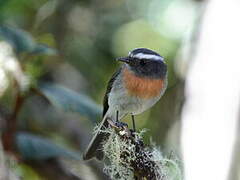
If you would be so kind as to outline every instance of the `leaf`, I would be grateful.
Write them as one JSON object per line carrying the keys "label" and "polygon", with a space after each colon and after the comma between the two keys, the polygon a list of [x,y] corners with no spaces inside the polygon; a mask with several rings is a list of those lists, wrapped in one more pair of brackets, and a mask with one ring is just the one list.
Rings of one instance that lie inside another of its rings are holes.
{"label": "leaf", "polygon": [[42,179],[36,171],[30,166],[24,163],[21,163],[19,162],[13,165],[16,165],[12,167],[14,173],[18,175],[18,177],[21,177],[21,179],[28,180],[42,180]]}
{"label": "leaf", "polygon": [[36,44],[33,39],[31,35],[28,33],[22,30],[15,28],[10,27],[3,25],[1,25],[0,28],[0,36],[11,44],[14,48],[16,52],[16,53],[25,52],[30,52],[35,48]]}
{"label": "leaf", "polygon": [[17,28],[13,28],[5,25],[0,25],[0,37],[8,42],[12,45],[15,50],[17,54],[24,52],[36,54],[54,55],[56,54],[56,50],[45,45],[36,43],[31,34],[27,32]]}
{"label": "leaf", "polygon": [[87,117],[93,121],[94,123],[99,118],[101,113],[101,109],[99,105],[98,105],[86,95],[80,94],[72,90],[66,88],[62,86],[54,84],[44,83],[46,84],[41,84],[39,87],[40,90],[53,105],[58,108],[64,111],[69,112],[77,112]]}
{"label": "leaf", "polygon": [[45,138],[28,133],[21,132],[16,134],[16,143],[18,151],[21,153],[22,157],[23,158],[27,160],[45,160],[51,158],[64,157],[73,159],[80,160],[81,155],[75,152],[69,150],[65,148],[59,146],[53,143],[49,140]]}
{"label": "leaf", "polygon": [[42,44],[37,44],[31,53],[35,54],[39,54],[52,55],[56,55],[57,53],[57,51],[55,49],[51,48],[46,45]]}

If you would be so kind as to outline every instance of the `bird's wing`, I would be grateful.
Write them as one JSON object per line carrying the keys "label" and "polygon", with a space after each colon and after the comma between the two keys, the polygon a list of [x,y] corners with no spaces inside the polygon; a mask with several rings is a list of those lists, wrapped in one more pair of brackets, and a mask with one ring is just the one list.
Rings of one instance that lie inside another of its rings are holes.
{"label": "bird's wing", "polygon": [[108,96],[111,91],[114,81],[116,78],[120,73],[122,68],[119,68],[113,75],[108,83],[108,84],[105,96],[104,95],[103,108],[103,119],[100,125],[99,124],[99,129],[92,139],[88,146],[86,151],[83,157],[84,160],[88,160],[94,157],[95,156],[98,160],[102,160],[104,156],[104,154],[102,150],[102,142],[107,139],[109,135],[103,132],[99,132],[104,129],[103,128],[108,126],[107,116],[106,118],[105,115],[107,112],[109,107],[108,102]]}
{"label": "bird's wing", "polygon": [[122,69],[122,67],[120,67],[112,76],[108,83],[106,92],[104,97],[103,104],[103,112],[102,117],[104,117],[109,107],[108,100],[108,96],[111,91],[113,84],[116,78],[120,73]]}

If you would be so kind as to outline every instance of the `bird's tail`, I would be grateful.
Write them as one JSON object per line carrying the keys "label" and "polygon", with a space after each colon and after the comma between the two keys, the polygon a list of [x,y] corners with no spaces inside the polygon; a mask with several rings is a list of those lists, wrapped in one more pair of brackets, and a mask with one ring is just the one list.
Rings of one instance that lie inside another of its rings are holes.
{"label": "bird's tail", "polygon": [[108,127],[108,123],[109,124],[107,120],[108,119],[106,115],[105,115],[99,127],[99,128],[89,144],[83,156],[84,161],[85,160],[89,160],[95,157],[99,160],[102,160],[104,156],[104,153],[102,149],[103,147],[103,141],[105,141],[108,137],[109,136],[108,134],[101,131],[102,130],[107,127]]}

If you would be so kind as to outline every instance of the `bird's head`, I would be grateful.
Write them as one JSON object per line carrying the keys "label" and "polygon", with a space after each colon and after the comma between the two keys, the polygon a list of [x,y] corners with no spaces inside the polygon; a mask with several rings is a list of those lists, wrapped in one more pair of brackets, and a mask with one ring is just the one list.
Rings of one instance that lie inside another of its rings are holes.
{"label": "bird's head", "polygon": [[116,60],[121,61],[127,64],[127,67],[138,76],[142,77],[158,79],[159,78],[165,78],[165,77],[167,73],[167,66],[164,61],[164,58],[157,53],[149,49],[143,48],[139,48],[135,49],[130,52],[129,53],[127,57],[121,57]]}

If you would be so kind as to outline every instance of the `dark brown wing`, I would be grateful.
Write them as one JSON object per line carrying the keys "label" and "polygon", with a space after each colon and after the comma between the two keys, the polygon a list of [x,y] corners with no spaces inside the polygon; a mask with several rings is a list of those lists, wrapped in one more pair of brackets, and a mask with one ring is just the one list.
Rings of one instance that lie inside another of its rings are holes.
{"label": "dark brown wing", "polygon": [[[105,133],[101,132],[97,132],[99,133],[95,134],[90,143],[83,157],[84,160],[88,160],[94,157],[95,157],[99,160],[102,160],[104,156],[104,154],[102,150],[102,142],[107,139],[109,135]],[[114,81],[121,71],[122,68],[119,68],[113,75],[108,83],[108,84],[105,96],[104,95],[103,108],[103,119],[108,109],[109,108],[108,101],[108,96],[111,91]],[[108,122],[106,118],[102,120],[102,121],[99,127],[99,129],[101,129],[108,126]]]}
{"label": "dark brown wing", "polygon": [[108,96],[111,91],[113,84],[113,83],[116,78],[120,73],[122,69],[122,67],[120,67],[112,76],[108,83],[106,92],[104,97],[103,104],[103,111],[102,116],[103,118],[106,113],[109,107],[108,100]]}

